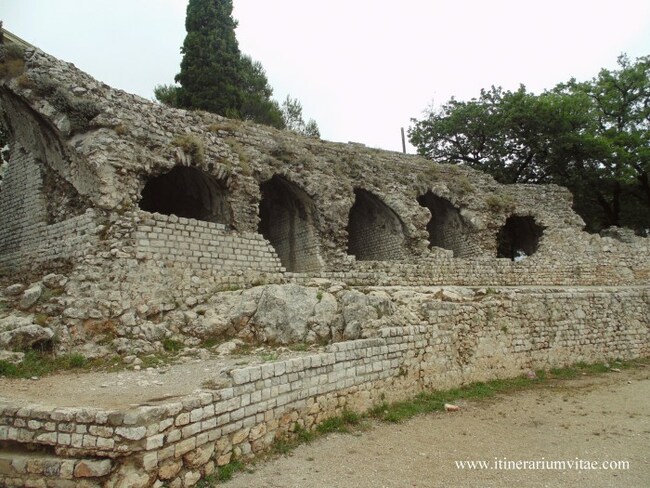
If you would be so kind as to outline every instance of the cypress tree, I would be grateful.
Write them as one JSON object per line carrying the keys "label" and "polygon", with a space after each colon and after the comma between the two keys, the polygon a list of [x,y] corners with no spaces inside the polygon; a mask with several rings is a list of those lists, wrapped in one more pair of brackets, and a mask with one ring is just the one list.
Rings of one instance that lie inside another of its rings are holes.
{"label": "cypress tree", "polygon": [[[187,33],[181,51],[183,55],[180,72],[174,79],[180,85],[159,85],[154,88],[154,93],[157,100],[164,104],[178,108],[199,109],[229,117],[250,120],[279,128],[285,128],[285,120],[279,104],[271,98],[273,91],[269,84],[263,66],[258,62],[240,52],[235,33],[237,22],[232,16],[233,7],[232,0],[190,0],[187,7],[185,24]],[[310,121],[316,128],[316,134],[309,132],[308,135],[319,135],[315,122]]]}
{"label": "cypress tree", "polygon": [[187,34],[181,51],[183,55],[180,72],[175,79],[181,85],[178,94],[178,105],[187,108],[200,109],[231,117],[239,117],[243,100],[241,90],[242,81],[241,64],[241,55],[235,33],[237,23],[232,16],[232,0],[190,0],[187,8],[186,23]]}

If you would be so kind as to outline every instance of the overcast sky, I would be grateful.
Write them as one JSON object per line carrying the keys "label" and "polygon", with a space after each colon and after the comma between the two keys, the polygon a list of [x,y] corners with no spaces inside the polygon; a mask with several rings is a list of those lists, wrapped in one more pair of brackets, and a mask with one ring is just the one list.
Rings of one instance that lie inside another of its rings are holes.
{"label": "overcast sky", "polygon": [[[236,32],[241,51],[262,62],[278,102],[289,94],[302,102],[305,117],[317,120],[323,139],[346,142],[353,141],[384,149],[401,150],[400,127],[408,128],[412,117],[420,118],[427,106],[444,103],[448,98],[470,99],[492,84],[515,90],[521,82],[535,93],[573,77],[583,80],[593,78],[602,67],[615,68],[617,55],[626,52],[633,58],[650,54],[650,0],[403,0],[399,2],[384,0],[234,0],[234,17],[240,22]],[[152,99],[154,85],[172,82],[180,64],[187,0],[0,0],[0,17],[8,30],[110,85]]]}

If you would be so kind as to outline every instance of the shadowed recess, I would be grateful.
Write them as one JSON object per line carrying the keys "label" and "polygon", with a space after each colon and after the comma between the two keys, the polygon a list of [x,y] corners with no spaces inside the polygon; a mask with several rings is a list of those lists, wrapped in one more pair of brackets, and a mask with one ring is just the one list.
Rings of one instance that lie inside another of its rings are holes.
{"label": "shadowed recess", "polygon": [[477,247],[471,240],[472,228],[461,215],[460,210],[452,204],[449,200],[436,195],[431,191],[427,192],[416,199],[420,205],[429,209],[431,217],[427,225],[427,229],[429,236],[429,250],[433,247],[437,247],[453,251],[455,257],[469,257],[480,253]]}
{"label": "shadowed recess", "polygon": [[357,260],[372,260],[381,261],[402,259],[404,255],[404,236],[403,223],[396,213],[380,199],[369,191],[358,188],[355,191],[355,202],[350,211],[347,229],[348,233],[348,254],[355,256]]}
{"label": "shadowed recess", "polygon": [[231,222],[231,213],[225,185],[214,177],[200,170],[194,168],[177,166],[167,173],[161,175],[148,180],[142,191],[142,197],[139,205],[141,209],[150,212],[156,212],[167,215],[172,215],[223,224],[230,226]]}
{"label": "shadowed recess", "polygon": [[505,224],[500,230],[497,237],[497,258],[508,258],[514,261],[533,254],[538,250],[539,240],[542,237],[544,228],[536,223],[534,218],[530,216],[509,216]]}
{"label": "shadowed recess", "polygon": [[260,188],[262,196],[259,208],[260,220],[258,230],[272,245],[286,270],[290,272],[300,272],[319,271],[322,267],[319,249],[319,244],[315,230],[315,220],[316,214],[314,202],[306,192],[293,183],[278,175],[274,175],[271,179],[262,184]]}

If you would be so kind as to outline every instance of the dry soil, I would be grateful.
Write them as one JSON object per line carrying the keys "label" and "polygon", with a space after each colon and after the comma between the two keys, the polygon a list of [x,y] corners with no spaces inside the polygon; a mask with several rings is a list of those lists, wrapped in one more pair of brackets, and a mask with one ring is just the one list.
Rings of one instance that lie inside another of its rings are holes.
{"label": "dry soil", "polygon": [[[494,399],[462,404],[459,412],[430,414],[399,424],[373,424],[369,431],[358,434],[333,434],[298,448],[288,455],[253,466],[253,472],[238,474],[223,486],[227,488],[314,488],[493,487],[531,487],[650,488],[650,370],[641,369],[572,380],[558,381],[551,386],[504,395]],[[600,469],[571,469],[566,462],[564,469],[494,469],[494,461],[580,461],[597,463]],[[487,461],[489,469],[462,469],[456,465],[462,461]],[[604,469],[603,462],[622,461],[629,463],[629,469]]]}

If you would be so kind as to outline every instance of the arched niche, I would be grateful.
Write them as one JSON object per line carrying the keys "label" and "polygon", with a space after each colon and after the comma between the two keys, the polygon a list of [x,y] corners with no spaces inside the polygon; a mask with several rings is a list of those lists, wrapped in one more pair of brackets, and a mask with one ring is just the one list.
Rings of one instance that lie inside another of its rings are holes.
{"label": "arched niche", "polygon": [[429,210],[431,214],[431,218],[427,225],[427,229],[429,236],[429,248],[438,247],[453,251],[455,257],[468,257],[476,254],[475,246],[472,243],[471,235],[472,231],[471,227],[467,224],[461,215],[459,209],[452,204],[449,200],[435,195],[431,190],[417,198],[418,203]]}
{"label": "arched niche", "polygon": [[381,261],[402,259],[404,255],[404,247],[405,241],[403,223],[397,214],[377,196],[366,190],[358,188],[354,190],[355,196],[355,201],[350,211],[347,229],[348,235],[348,254],[355,256],[357,260],[370,260]]}
{"label": "arched niche", "polygon": [[259,215],[260,219],[258,230],[273,246],[283,266],[290,272],[308,272],[319,271],[322,267],[320,255],[319,243],[315,229],[316,210],[313,200],[305,191],[295,184],[278,175],[274,175],[271,179],[263,183],[260,187],[262,197],[259,207]]}
{"label": "arched niche", "polygon": [[534,218],[530,216],[509,216],[497,235],[497,258],[508,258],[515,261],[534,254],[537,250],[539,245],[539,241],[543,234],[544,228],[536,223]]}
{"label": "arched niche", "polygon": [[231,225],[231,214],[226,186],[216,178],[196,168],[177,166],[167,173],[151,178],[147,181],[142,191],[139,205],[142,210],[169,215],[173,215],[227,225]]}

